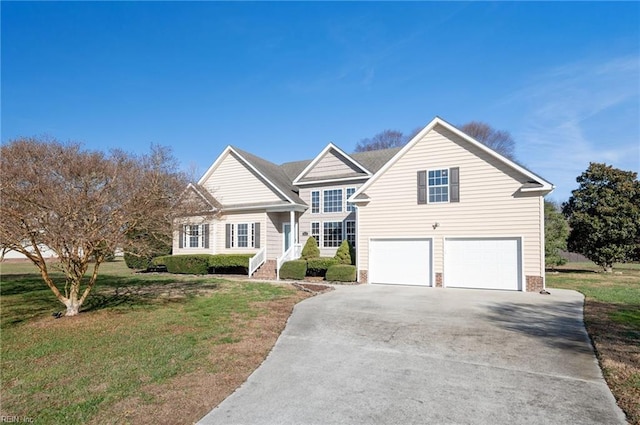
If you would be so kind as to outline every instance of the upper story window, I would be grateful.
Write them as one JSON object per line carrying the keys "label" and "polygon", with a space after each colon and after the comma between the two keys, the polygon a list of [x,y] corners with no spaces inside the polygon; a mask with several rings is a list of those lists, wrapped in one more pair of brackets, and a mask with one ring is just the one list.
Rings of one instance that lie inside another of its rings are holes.
{"label": "upper story window", "polygon": [[342,203],[343,200],[342,195],[342,189],[334,189],[330,190],[324,190],[323,195],[323,213],[342,212]]}
{"label": "upper story window", "polygon": [[428,198],[430,203],[449,202],[449,169],[441,169],[439,170],[428,170]]}
{"label": "upper story window", "polygon": [[311,212],[315,214],[320,212],[320,192],[318,191],[312,191],[311,194]]}
{"label": "upper story window", "polygon": [[[355,193],[356,189],[357,188],[351,187],[346,189],[346,197],[347,199]],[[346,210],[349,212],[355,211],[355,206],[353,203],[349,202],[347,202],[346,205]]]}

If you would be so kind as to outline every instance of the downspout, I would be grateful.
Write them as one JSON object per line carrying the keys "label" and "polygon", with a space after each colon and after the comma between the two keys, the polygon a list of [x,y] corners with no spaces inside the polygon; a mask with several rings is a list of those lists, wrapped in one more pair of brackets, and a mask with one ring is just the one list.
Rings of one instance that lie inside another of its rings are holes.
{"label": "downspout", "polygon": [[546,293],[545,260],[546,259],[545,252],[546,248],[545,243],[545,225],[544,202],[544,196],[540,196],[540,206],[539,204],[540,212],[540,240],[541,252],[540,275],[542,279],[543,285],[542,291]]}

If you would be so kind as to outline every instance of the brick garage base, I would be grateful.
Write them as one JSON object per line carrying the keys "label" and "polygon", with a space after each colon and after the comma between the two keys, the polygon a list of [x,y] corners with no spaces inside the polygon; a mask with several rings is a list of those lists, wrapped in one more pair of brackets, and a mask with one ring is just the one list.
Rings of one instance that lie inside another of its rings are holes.
{"label": "brick garage base", "polygon": [[435,286],[441,288],[443,287],[443,274],[441,273],[436,273],[435,276]]}
{"label": "brick garage base", "polygon": [[544,289],[544,278],[540,276],[526,276],[526,291],[529,292],[539,292]]}
{"label": "brick garage base", "polygon": [[361,270],[360,269],[358,282],[361,283],[368,283],[368,270]]}

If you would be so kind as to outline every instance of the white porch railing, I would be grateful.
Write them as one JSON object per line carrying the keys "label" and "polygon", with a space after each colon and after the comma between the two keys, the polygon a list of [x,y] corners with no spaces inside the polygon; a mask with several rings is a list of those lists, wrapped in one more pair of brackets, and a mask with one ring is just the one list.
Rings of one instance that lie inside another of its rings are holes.
{"label": "white porch railing", "polygon": [[248,276],[251,277],[254,272],[266,261],[266,248],[263,248],[258,251],[258,253],[249,259],[249,265]]}
{"label": "white porch railing", "polygon": [[277,258],[276,265],[276,273],[278,281],[279,279],[279,271],[281,267],[284,262],[294,260],[300,258],[302,250],[302,244],[293,244],[282,256]]}

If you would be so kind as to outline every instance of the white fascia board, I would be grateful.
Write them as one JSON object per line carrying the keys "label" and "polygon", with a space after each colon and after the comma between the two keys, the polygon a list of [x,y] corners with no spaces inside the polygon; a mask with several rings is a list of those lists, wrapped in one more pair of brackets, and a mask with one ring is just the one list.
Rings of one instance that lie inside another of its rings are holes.
{"label": "white fascia board", "polygon": [[196,186],[191,183],[189,183],[186,190],[191,189],[207,204],[211,207],[211,211],[216,211],[217,209],[215,205],[211,204],[211,203],[201,192]]}
{"label": "white fascia board", "polygon": [[248,167],[263,179],[274,190],[278,193],[282,195],[289,203],[295,204],[295,202],[285,193],[281,190],[272,182],[257,169],[247,160],[230,145],[225,148],[225,149],[221,155],[217,159],[198,182],[198,184],[203,184],[204,180],[205,182],[226,156],[227,154],[232,153],[238,157],[244,165]]}
{"label": "white fascia board", "polygon": [[307,210],[309,206],[298,204],[293,203],[288,205],[284,204],[280,204],[253,206],[230,207],[226,208],[224,206],[221,210],[222,213],[229,212],[245,211],[258,210],[265,210],[270,212],[283,211],[295,211],[302,212]]}
{"label": "white fascia board", "polygon": [[370,171],[360,164],[339,148],[330,142],[311,162],[293,181],[293,185],[299,185],[305,183],[300,183],[300,179],[316,166],[316,165],[326,154],[329,150],[333,149],[338,153],[345,158],[355,166],[360,169],[368,175],[366,176],[370,176],[374,175]]}
{"label": "white fascia board", "polygon": [[369,187],[410,149],[437,125],[439,125],[452,132],[474,146],[484,151],[490,155],[526,176],[541,183],[542,187],[535,190],[546,191],[552,191],[554,187],[551,183],[498,153],[492,149],[474,139],[454,126],[445,121],[437,116],[412,139],[368,181],[352,196],[356,196],[362,193]]}
{"label": "white fascia board", "polygon": [[226,156],[232,149],[232,148],[229,144],[223,151],[216,159],[214,162],[200,179],[198,182],[199,185],[202,185],[210,176],[213,172],[219,165]]}
{"label": "white fascia board", "polygon": [[313,185],[331,183],[335,183],[348,181],[365,180],[369,179],[371,177],[367,176],[361,176],[357,177],[348,177],[333,179],[322,180],[302,182],[298,182],[296,185],[298,186]]}
{"label": "white fascia board", "polygon": [[523,192],[527,193],[532,192],[544,192],[545,195],[550,193],[551,192],[555,189],[555,185],[551,185],[551,187],[550,188],[543,186],[544,187],[534,188],[521,188],[520,191]]}

